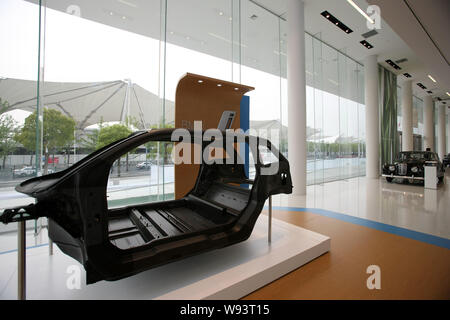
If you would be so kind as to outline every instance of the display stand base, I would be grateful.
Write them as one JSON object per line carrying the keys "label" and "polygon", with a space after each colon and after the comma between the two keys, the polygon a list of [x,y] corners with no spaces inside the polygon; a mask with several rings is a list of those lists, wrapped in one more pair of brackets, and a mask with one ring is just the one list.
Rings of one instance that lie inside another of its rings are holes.
{"label": "display stand base", "polygon": [[[274,219],[272,225],[272,237],[270,245],[267,241],[268,220],[266,216],[261,215],[250,238],[238,244],[185,259],[143,272],[134,276],[113,282],[103,281],[87,286],[85,282],[85,272],[82,266],[56,248],[53,256],[48,257],[48,247],[35,248],[28,251],[28,263],[34,267],[28,269],[27,299],[238,299],[262,287],[325,253],[330,250],[330,238],[308,230]],[[4,279],[14,277],[16,253],[3,254],[0,269]],[[12,280],[5,283],[0,283],[0,299],[15,299],[17,295],[17,288]]]}

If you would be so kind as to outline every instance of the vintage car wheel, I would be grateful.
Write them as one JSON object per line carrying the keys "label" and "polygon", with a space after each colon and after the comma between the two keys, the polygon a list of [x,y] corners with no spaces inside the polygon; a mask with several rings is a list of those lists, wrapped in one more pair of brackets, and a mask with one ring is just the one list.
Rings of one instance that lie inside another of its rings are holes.
{"label": "vintage car wheel", "polygon": [[394,178],[390,177],[386,177],[387,182],[392,183],[392,182]]}

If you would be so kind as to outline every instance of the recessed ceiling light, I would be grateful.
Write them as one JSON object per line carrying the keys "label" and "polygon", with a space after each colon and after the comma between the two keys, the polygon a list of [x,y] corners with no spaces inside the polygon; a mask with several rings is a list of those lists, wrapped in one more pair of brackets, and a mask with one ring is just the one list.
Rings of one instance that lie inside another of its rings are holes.
{"label": "recessed ceiling light", "polygon": [[172,31],[170,31],[170,34],[173,35],[175,33]]}
{"label": "recessed ceiling light", "polygon": [[219,84],[216,85],[219,87],[221,87],[223,85],[219,83]]}
{"label": "recessed ceiling light", "polygon": [[232,21],[232,17],[229,17],[229,21]]}
{"label": "recessed ceiling light", "polygon": [[349,34],[353,32],[353,31],[338,19],[331,14],[327,11],[323,11],[322,13],[321,11],[321,15],[338,27],[346,33]]}
{"label": "recessed ceiling light", "polygon": [[185,39],[190,40],[190,37],[188,36],[185,37],[187,38]]}
{"label": "recessed ceiling light", "polygon": [[238,91],[240,89],[236,87],[236,88],[233,89],[236,91]]}
{"label": "recessed ceiling light", "polygon": [[222,16],[223,14],[222,10],[221,12],[220,10],[219,15]]}
{"label": "recessed ceiling light", "polygon": [[436,83],[436,80],[430,75],[428,75],[429,78],[435,83]]}
{"label": "recessed ceiling light", "polygon": [[351,5],[362,15],[371,23],[373,24],[376,22],[365,13],[367,12],[365,12],[357,5],[351,0],[347,0],[347,2]]}
{"label": "recessed ceiling light", "polygon": [[112,16],[114,13],[113,12],[109,12],[110,15]]}
{"label": "recessed ceiling light", "polygon": [[402,68],[399,66],[390,59],[384,61],[387,63],[394,68],[394,69],[399,70]]}
{"label": "recessed ceiling light", "polygon": [[426,86],[425,86],[421,83],[420,82],[416,84],[421,88],[425,90],[427,89]]}
{"label": "recessed ceiling light", "polygon": [[198,83],[203,83],[203,80],[198,80]]}
{"label": "recessed ceiling light", "polygon": [[365,40],[363,40],[359,42],[368,49],[374,48],[373,47],[373,46]]}
{"label": "recessed ceiling light", "polygon": [[124,16],[122,16],[122,19],[125,20],[127,18]]}
{"label": "recessed ceiling light", "polygon": [[450,96],[450,93],[448,92],[445,93],[449,96]]}

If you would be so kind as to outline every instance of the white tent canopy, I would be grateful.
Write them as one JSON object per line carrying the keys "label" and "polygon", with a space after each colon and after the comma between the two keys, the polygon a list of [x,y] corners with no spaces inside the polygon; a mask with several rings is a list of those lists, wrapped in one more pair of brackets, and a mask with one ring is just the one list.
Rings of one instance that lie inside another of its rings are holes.
{"label": "white tent canopy", "polygon": [[[138,122],[139,129],[147,128],[160,123],[163,118],[163,112],[165,108],[165,123],[172,123],[174,119],[174,103],[166,100],[164,107],[162,99],[129,80],[118,80],[105,82],[85,83],[55,82],[41,82],[40,91],[41,106],[58,110],[74,119],[79,129],[83,129],[88,126],[102,121],[106,122],[115,121],[125,122],[128,117]],[[9,111],[18,109],[32,112],[36,110],[37,98],[37,85],[36,81],[7,78],[0,78],[0,98],[9,103]]]}

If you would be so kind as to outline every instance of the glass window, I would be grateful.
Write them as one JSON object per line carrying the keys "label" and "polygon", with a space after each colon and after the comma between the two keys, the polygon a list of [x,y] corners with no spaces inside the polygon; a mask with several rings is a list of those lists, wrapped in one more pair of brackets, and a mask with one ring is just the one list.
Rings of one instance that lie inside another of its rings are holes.
{"label": "glass window", "polygon": [[[250,127],[258,134],[269,139],[288,157],[287,56],[287,22],[249,0],[190,0],[70,1],[48,0],[39,5],[37,0],[1,0],[0,5],[0,37],[3,41],[0,56],[0,124],[8,134],[1,137],[0,208],[30,204],[35,200],[13,191],[16,184],[33,176],[61,171],[107,143],[140,129],[173,127],[176,87],[179,79],[188,72],[235,82],[256,87],[250,94]],[[313,184],[365,174],[364,69],[360,64],[322,42],[319,35],[306,35],[307,183]],[[145,193],[146,200],[161,200],[174,198],[174,166],[166,155],[171,145],[155,143],[145,145],[122,157],[113,165],[108,186],[108,200],[111,206],[119,205],[128,198],[141,197],[130,191],[136,188]],[[250,167],[250,176],[254,175],[254,167]],[[9,229],[0,225],[0,232]]]}

